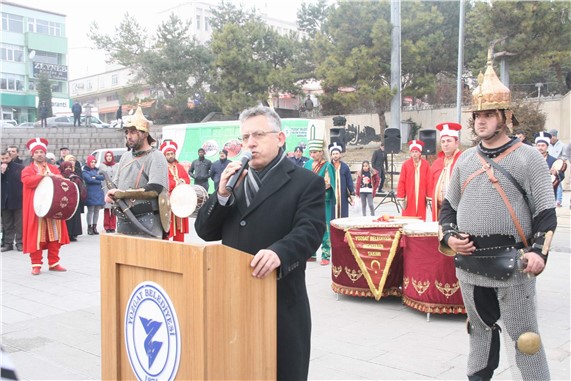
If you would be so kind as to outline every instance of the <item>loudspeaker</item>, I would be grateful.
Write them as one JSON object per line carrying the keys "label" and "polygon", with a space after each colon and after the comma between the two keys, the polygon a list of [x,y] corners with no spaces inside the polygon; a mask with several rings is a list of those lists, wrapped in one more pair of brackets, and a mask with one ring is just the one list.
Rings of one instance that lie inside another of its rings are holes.
{"label": "loudspeaker", "polygon": [[436,130],[423,130],[419,131],[419,140],[421,140],[424,144],[422,154],[427,155],[432,155],[436,153]]}
{"label": "loudspeaker", "polygon": [[398,154],[401,150],[401,138],[400,129],[396,128],[386,128],[385,131],[384,136],[385,152],[388,154]]}
{"label": "loudspeaker", "polygon": [[330,131],[330,143],[332,144],[336,142],[337,143],[343,146],[345,146],[346,132],[344,128],[331,128]]}

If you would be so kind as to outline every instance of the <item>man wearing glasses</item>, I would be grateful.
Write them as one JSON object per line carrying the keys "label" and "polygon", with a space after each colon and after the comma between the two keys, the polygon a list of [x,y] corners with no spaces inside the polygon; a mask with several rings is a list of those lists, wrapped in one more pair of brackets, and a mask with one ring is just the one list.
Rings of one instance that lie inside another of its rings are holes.
{"label": "man wearing glasses", "polygon": [[305,281],[306,260],[319,248],[325,228],[324,212],[325,206],[324,190],[325,186],[322,178],[296,165],[286,158],[284,148],[286,137],[281,128],[281,120],[274,110],[267,107],[258,106],[243,111],[240,117],[243,150],[251,151],[252,157],[233,191],[227,191],[226,186],[231,176],[241,168],[241,162],[231,162],[222,173],[216,196],[211,196],[204,207],[200,208],[195,224],[197,235],[207,241],[222,240],[223,244],[252,254],[252,276],[263,278],[274,270],[278,270],[277,297],[277,380],[305,380],[308,376],[310,349],[311,320],[309,303]]}

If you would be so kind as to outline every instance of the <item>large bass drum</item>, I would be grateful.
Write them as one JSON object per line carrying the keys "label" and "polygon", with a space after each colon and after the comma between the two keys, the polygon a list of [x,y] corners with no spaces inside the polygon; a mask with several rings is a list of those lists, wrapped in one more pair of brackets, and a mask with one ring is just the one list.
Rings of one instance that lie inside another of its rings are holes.
{"label": "large bass drum", "polygon": [[33,203],[35,214],[39,217],[67,220],[73,216],[79,204],[80,196],[77,185],[73,182],[64,178],[48,176],[41,180],[35,191]]}

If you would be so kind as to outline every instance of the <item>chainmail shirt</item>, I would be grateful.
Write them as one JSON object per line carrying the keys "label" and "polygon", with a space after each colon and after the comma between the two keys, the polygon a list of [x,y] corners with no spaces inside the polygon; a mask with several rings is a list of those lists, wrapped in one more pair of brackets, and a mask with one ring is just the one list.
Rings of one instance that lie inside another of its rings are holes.
{"label": "chainmail shirt", "polygon": [[[493,186],[486,173],[482,173],[472,179],[462,193],[462,187],[467,178],[481,168],[482,164],[478,156],[478,147],[473,147],[461,154],[454,168],[446,196],[451,206],[457,213],[456,217],[459,231],[472,235],[481,236],[496,234],[507,234],[515,237],[516,242],[521,242],[518,232],[510,214],[503,200],[498,192]],[[497,163],[513,176],[530,197],[535,206],[535,216],[543,211],[554,207],[554,195],[552,190],[549,170],[544,159],[536,149],[530,146],[522,145]],[[507,177],[500,172],[494,169],[493,173],[508,198],[521,225],[527,240],[533,236],[532,227],[532,221],[533,217],[523,196]],[[482,276],[469,273],[460,269],[456,269],[458,279],[464,282],[486,287],[504,287],[514,284],[521,283],[527,279],[527,275],[517,270],[512,277],[507,280],[496,280]]]}
{"label": "chainmail shirt", "polygon": [[[163,154],[159,150],[153,149],[148,154],[138,157],[134,157],[132,150],[123,154],[118,165],[118,169],[115,174],[114,182],[118,189],[125,190],[145,187],[148,183],[159,184],[168,190],[168,164]],[[140,177],[137,185],[136,183],[142,166],[144,166],[143,173]]]}

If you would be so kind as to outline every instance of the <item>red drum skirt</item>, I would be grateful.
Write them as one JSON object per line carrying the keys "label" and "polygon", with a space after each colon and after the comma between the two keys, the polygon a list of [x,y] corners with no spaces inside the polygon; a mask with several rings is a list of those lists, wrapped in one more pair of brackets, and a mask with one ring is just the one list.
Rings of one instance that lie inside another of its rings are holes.
{"label": "red drum skirt", "polygon": [[330,232],[332,256],[332,288],[334,292],[352,296],[367,297],[373,297],[377,300],[384,296],[401,296],[401,288],[403,272],[402,251],[400,245],[401,227],[416,220],[396,219],[389,222],[376,222],[373,217],[352,217],[335,219],[330,222],[331,227]]}
{"label": "red drum skirt", "polygon": [[437,222],[422,222],[407,225],[403,227],[403,235],[401,239],[401,245],[403,249],[403,279],[402,292],[405,305],[426,313],[447,314],[466,314],[458,280],[455,273],[454,257],[444,255],[438,251],[438,237],[437,232],[438,226]]}

